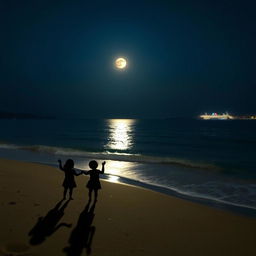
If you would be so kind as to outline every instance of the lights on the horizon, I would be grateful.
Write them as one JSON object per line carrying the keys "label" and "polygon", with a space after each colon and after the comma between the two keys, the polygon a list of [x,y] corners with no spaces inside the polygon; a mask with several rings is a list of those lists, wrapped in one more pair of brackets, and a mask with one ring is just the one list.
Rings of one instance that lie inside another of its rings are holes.
{"label": "lights on the horizon", "polygon": [[204,113],[206,114],[202,115],[198,116],[202,119],[207,120],[235,120],[256,120],[256,115],[231,115],[227,113],[219,114],[218,114],[214,112],[210,114]]}
{"label": "lights on the horizon", "polygon": [[210,114],[205,113],[204,115],[200,115],[200,118],[206,120],[214,119],[219,120],[223,120],[234,119],[234,117],[227,113],[219,114],[218,114],[215,112],[214,112]]}

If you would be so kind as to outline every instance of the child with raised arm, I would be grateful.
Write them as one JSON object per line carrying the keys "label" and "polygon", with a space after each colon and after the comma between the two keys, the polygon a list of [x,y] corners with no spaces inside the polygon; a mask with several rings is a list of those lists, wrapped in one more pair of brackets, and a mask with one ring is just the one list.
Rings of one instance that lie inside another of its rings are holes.
{"label": "child with raised arm", "polygon": [[100,188],[101,190],[101,184],[99,178],[99,174],[103,174],[104,172],[104,168],[106,163],[105,160],[102,164],[102,169],[101,171],[97,169],[98,165],[98,163],[94,160],[93,160],[89,162],[89,166],[91,169],[92,170],[82,172],[86,175],[90,175],[90,178],[88,182],[86,187],[89,189],[89,200],[91,200],[92,191],[94,190],[94,195],[95,195],[94,199],[95,203],[97,201],[98,191]]}
{"label": "child with raised arm", "polygon": [[75,177],[73,176],[78,176],[83,173],[82,172],[78,173],[74,170],[74,162],[72,159],[68,159],[62,168],[62,164],[61,160],[58,160],[60,170],[64,171],[65,175],[65,177],[62,185],[64,188],[63,199],[66,199],[66,195],[69,188],[69,200],[73,200],[72,196],[73,190],[76,186]]}

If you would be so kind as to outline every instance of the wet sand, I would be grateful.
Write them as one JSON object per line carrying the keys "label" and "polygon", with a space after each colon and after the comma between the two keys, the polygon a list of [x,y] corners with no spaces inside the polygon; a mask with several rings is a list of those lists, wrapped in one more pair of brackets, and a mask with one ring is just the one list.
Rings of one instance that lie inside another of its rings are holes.
{"label": "wet sand", "polygon": [[237,256],[256,255],[256,219],[238,215],[224,211],[137,187],[101,181],[103,189],[99,193],[99,198],[95,205],[92,201],[88,206],[88,192],[86,188],[87,176],[76,177],[77,187],[74,191],[74,200],[61,200],[63,191],[62,185],[63,173],[56,168],[37,164],[0,159],[0,255],[24,255],[76,255],[135,255],[210,255]]}

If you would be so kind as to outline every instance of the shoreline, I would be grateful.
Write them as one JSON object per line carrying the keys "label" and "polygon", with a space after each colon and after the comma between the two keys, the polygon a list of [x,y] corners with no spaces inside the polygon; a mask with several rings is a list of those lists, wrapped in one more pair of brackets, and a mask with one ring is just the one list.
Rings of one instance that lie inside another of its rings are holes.
{"label": "shoreline", "polygon": [[[256,218],[256,208],[241,204],[218,199],[213,197],[212,198],[207,195],[193,193],[192,191],[183,191],[176,187],[171,188],[166,186],[138,180],[120,176],[117,174],[107,173],[101,179],[107,180],[111,180],[116,183],[125,184],[147,189],[167,195],[172,196],[196,203],[202,204],[208,206],[218,209],[222,209],[228,211],[238,214]],[[67,158],[67,155],[59,155],[42,153],[29,151],[18,149],[0,149],[0,153],[1,157],[12,160],[24,161],[30,163],[40,164],[48,166],[57,167],[57,163],[55,164],[57,158]],[[75,161],[75,168],[78,164],[78,168],[84,170],[84,166],[87,166],[90,158],[72,157]],[[97,161],[117,162],[130,164],[139,165],[138,172],[141,168],[145,168],[144,164],[133,162],[127,162],[115,160],[97,159]]]}
{"label": "shoreline", "polygon": [[[256,254],[256,219],[248,217],[239,216],[229,212],[196,203],[138,187],[130,186],[102,181],[102,189],[99,193],[98,203],[87,208],[88,192],[85,186],[88,177],[76,177],[77,187],[74,192],[74,201],[61,201],[63,189],[61,186],[64,174],[56,168],[49,166],[12,160],[0,159],[0,198],[1,210],[0,255],[6,256],[11,255],[87,255],[86,251],[91,250],[91,255],[154,255],[158,254],[165,255],[188,255],[192,253],[198,255],[248,256]],[[29,235],[31,230],[37,230],[39,218],[44,219],[47,229],[40,230],[36,237]],[[57,223],[47,222],[58,204],[62,208],[53,219]],[[89,233],[92,237],[89,248],[85,248],[85,242],[80,237],[90,237]],[[82,249],[78,253],[68,254],[65,247],[73,250]],[[92,212],[86,211],[92,208]]]}
{"label": "shoreline", "polygon": [[[233,204],[229,202],[218,200],[213,198],[205,197],[207,196],[204,197],[200,195],[192,195],[188,193],[187,194],[179,191],[179,192],[174,189],[168,188],[167,187],[150,184],[145,183],[137,181],[132,181],[128,182],[122,181],[125,179],[121,177],[121,181],[116,183],[120,184],[137,187],[138,188],[142,188],[169,196],[174,197],[195,203],[200,204],[214,208],[223,210],[234,213],[235,214],[242,215],[254,218],[256,218],[256,209],[245,205]],[[112,182],[107,179],[102,178],[102,180],[104,180],[111,183]]]}

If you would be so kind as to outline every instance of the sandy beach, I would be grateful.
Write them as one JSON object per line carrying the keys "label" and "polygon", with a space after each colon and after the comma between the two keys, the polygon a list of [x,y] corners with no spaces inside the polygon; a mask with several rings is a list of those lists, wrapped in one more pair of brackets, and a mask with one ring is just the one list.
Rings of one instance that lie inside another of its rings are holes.
{"label": "sandy beach", "polygon": [[104,255],[220,255],[226,256],[247,255],[256,255],[256,219],[237,215],[232,213],[202,205],[148,190],[136,187],[102,181],[102,189],[99,193],[99,198],[95,205],[92,201],[88,206],[88,192],[85,186],[87,180],[87,176],[76,177],[77,187],[74,191],[74,201],[62,200],[63,187],[62,189],[63,173],[56,168],[37,164],[0,159],[0,203],[1,207],[0,216],[0,256],[31,255]]}

